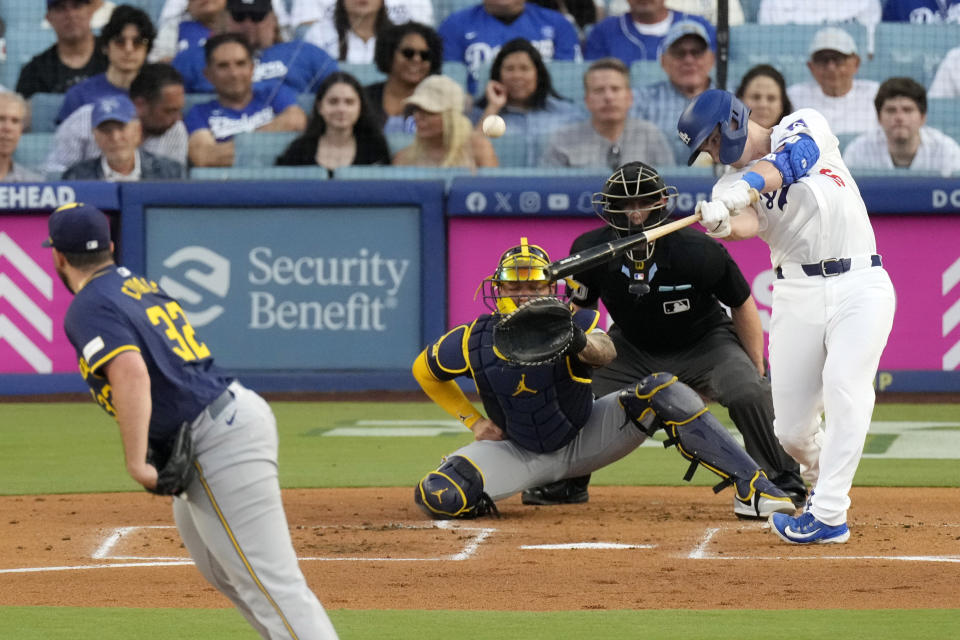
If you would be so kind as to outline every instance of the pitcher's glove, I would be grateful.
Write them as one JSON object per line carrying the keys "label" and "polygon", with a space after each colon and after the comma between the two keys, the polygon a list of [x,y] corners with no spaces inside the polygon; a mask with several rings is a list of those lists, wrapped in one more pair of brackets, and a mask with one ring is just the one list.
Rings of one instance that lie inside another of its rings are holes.
{"label": "pitcher's glove", "polygon": [[513,363],[523,365],[538,365],[553,362],[568,353],[577,354],[587,345],[587,338],[583,330],[575,324],[569,306],[554,297],[542,297],[525,302],[514,311],[500,320],[494,327],[493,336],[494,347],[504,358]]}
{"label": "pitcher's glove", "polygon": [[186,490],[196,475],[194,447],[189,424],[184,423],[178,432],[168,457],[164,461],[148,448],[147,462],[157,467],[158,475],[156,487],[147,491],[159,495],[178,495]]}

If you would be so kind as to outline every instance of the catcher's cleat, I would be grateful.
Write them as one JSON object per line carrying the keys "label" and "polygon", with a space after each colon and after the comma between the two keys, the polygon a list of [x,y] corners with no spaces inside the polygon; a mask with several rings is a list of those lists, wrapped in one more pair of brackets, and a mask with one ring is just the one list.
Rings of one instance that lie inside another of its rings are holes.
{"label": "catcher's cleat", "polygon": [[581,477],[564,479],[545,485],[524,490],[521,495],[521,502],[526,505],[541,505],[546,506],[553,505],[586,503],[589,499],[588,487],[590,475]]}
{"label": "catcher's cleat", "polygon": [[765,475],[763,471],[758,471],[752,479],[748,482],[741,480],[735,481],[736,493],[734,500],[734,512],[737,517],[743,519],[766,519],[774,513],[782,513],[791,515],[797,510],[791,498],[773,484]]}

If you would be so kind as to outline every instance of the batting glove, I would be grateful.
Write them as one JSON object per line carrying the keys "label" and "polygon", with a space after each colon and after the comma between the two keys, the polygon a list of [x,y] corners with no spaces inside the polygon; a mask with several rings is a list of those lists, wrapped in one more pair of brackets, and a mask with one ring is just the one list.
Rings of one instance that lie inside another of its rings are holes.
{"label": "batting glove", "polygon": [[729,211],[737,211],[750,205],[751,201],[750,194],[751,186],[743,180],[738,180],[721,193],[716,196],[715,199],[725,204]]}

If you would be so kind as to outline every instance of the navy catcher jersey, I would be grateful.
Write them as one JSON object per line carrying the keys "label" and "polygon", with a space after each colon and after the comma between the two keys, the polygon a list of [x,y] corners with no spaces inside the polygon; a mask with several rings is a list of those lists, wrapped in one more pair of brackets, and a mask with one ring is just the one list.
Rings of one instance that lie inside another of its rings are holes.
{"label": "navy catcher jersey", "polygon": [[[631,343],[640,349],[651,352],[670,350],[691,344],[717,325],[731,322],[719,302],[733,308],[742,305],[750,295],[750,287],[736,264],[722,245],[701,233],[690,229],[682,229],[656,240],[653,258],[638,263],[627,256],[573,276],[585,288],[573,297],[576,304],[589,307],[601,299],[616,324]],[[573,243],[570,254],[617,239],[616,232],[608,226],[583,233]],[[646,285],[650,290],[642,295],[629,292],[630,285]]]}
{"label": "navy catcher jersey", "polygon": [[226,389],[230,381],[214,364],[209,350],[195,333],[178,302],[161,290],[155,282],[134,274],[123,266],[111,265],[94,274],[71,302],[64,320],[65,333],[78,354],[80,372],[89,386],[94,400],[110,415],[115,416],[109,383],[103,372],[103,366],[123,351],[138,351],[145,361],[151,382],[152,411],[149,429],[149,441],[154,448],[161,447],[172,437],[183,422],[193,420]]}

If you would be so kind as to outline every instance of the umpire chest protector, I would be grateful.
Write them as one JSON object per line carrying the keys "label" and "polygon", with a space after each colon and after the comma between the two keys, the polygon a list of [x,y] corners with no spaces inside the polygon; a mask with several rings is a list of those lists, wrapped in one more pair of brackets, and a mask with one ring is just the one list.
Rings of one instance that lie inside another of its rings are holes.
{"label": "umpire chest protector", "polygon": [[469,366],[488,417],[505,431],[509,439],[525,449],[538,453],[557,450],[571,441],[589,418],[593,404],[588,367],[574,357],[563,357],[556,363],[534,366],[516,366],[498,356],[493,347],[493,328],[499,320],[499,316],[485,315],[477,319],[469,336],[467,345]]}

